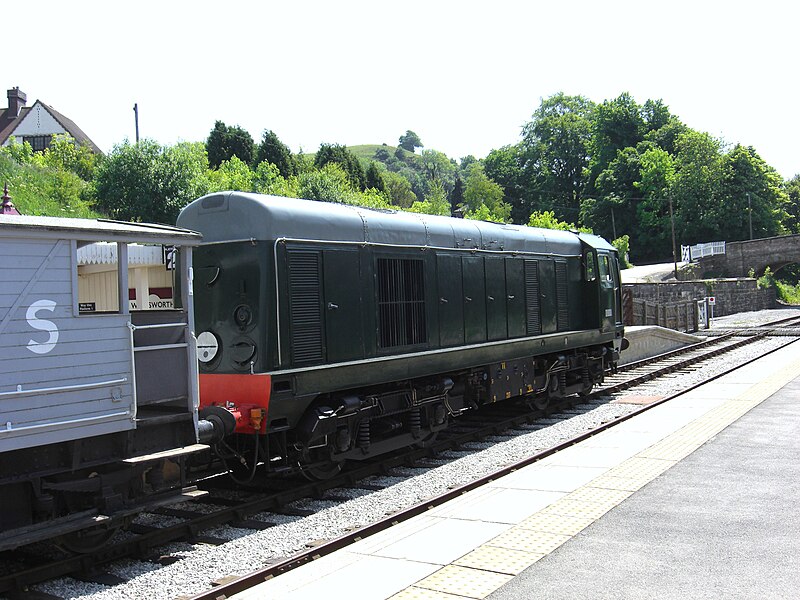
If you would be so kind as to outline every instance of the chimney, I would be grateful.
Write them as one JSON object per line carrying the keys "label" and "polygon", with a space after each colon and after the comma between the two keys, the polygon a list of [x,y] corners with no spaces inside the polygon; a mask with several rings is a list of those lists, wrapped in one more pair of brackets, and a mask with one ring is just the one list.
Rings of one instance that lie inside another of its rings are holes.
{"label": "chimney", "polygon": [[7,91],[8,105],[7,118],[10,120],[16,119],[20,114],[21,109],[25,106],[27,99],[26,94],[20,91],[18,86]]}

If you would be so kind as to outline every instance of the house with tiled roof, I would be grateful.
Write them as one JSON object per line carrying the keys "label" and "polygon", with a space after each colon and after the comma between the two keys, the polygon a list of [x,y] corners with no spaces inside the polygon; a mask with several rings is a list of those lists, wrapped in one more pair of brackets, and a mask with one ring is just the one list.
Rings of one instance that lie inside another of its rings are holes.
{"label": "house with tiled roof", "polygon": [[86,144],[94,153],[102,153],[99,148],[74,122],[57,111],[52,107],[38,100],[30,107],[26,106],[27,96],[18,86],[7,91],[8,107],[0,112],[0,145],[7,146],[13,139],[17,142],[29,142],[34,151],[41,151],[50,146],[53,134],[68,134],[80,144]]}

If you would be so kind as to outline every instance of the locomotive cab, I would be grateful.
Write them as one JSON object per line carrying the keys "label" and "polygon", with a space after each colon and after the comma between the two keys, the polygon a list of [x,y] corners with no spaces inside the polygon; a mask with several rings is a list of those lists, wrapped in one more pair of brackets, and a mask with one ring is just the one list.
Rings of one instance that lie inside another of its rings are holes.
{"label": "locomotive cab", "polygon": [[584,277],[587,287],[587,311],[590,315],[591,325],[604,333],[614,333],[614,342],[615,362],[619,357],[619,352],[628,346],[623,336],[624,331],[621,296],[621,282],[618,253],[616,249],[602,238],[587,234],[580,234],[583,250],[583,259]]}

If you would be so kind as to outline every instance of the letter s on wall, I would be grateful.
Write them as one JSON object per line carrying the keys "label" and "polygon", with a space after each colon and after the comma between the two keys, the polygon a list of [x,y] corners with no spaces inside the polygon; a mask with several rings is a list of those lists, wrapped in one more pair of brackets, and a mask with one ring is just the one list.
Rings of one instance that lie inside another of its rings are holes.
{"label": "letter s on wall", "polygon": [[35,302],[31,304],[26,313],[26,318],[29,325],[36,329],[49,332],[49,339],[45,342],[38,342],[32,339],[29,341],[27,346],[29,350],[37,354],[46,354],[54,349],[59,337],[59,332],[57,326],[51,321],[38,318],[36,313],[41,310],[54,311],[57,304],[55,301],[43,299]]}

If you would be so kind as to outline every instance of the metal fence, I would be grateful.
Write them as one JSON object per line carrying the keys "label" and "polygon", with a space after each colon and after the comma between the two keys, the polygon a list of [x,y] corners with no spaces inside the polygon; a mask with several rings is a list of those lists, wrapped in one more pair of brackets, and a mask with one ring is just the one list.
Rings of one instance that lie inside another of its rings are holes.
{"label": "metal fence", "polygon": [[689,262],[708,256],[718,255],[726,253],[725,241],[721,241],[698,244],[691,246],[681,246],[681,256],[683,262]]}

